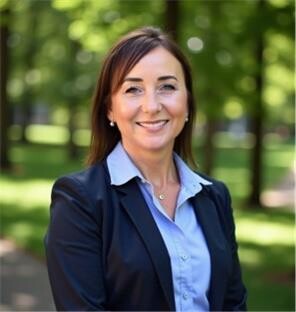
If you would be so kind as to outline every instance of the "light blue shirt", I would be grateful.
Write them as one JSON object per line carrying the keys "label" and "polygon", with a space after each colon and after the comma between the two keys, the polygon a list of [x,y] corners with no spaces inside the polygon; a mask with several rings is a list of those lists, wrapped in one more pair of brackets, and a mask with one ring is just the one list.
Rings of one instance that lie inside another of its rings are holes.
{"label": "light blue shirt", "polygon": [[[161,234],[164,241],[170,257],[172,273],[176,311],[209,311],[209,304],[207,296],[209,288],[211,271],[209,251],[201,228],[195,215],[194,210],[188,199],[194,196],[202,190],[202,186],[212,184],[212,183],[201,177],[190,169],[180,157],[175,152],[174,157],[180,180],[180,190],[178,195],[175,216],[175,221],[171,220],[157,198],[154,196],[152,184],[143,177],[143,175],[130,158],[120,142],[119,142],[111,153],[107,156],[107,163],[112,185],[121,185],[136,177],[137,182]],[[198,207],[198,209],[207,209],[207,207]]]}

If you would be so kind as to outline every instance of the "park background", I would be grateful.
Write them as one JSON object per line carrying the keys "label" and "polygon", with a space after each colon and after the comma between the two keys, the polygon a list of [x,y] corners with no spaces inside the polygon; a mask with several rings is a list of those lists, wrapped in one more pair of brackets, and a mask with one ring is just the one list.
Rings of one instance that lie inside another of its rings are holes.
{"label": "park background", "polygon": [[92,95],[102,60],[109,47],[122,34],[138,26],[155,25],[169,31],[188,57],[192,66],[198,111],[196,129],[193,143],[200,170],[226,182],[232,195],[244,279],[249,292],[248,306],[251,311],[295,311],[294,218],[293,205],[294,193],[285,191],[292,185],[285,183],[287,176],[293,175],[294,141],[294,55],[295,5],[293,0],[182,1],[148,0],[137,1],[121,0],[68,0],[36,1],[0,0],[1,24],[1,165],[0,191],[1,211],[1,237],[13,241],[15,245],[44,261],[43,237],[48,223],[51,186],[57,177],[83,168],[90,136],[89,127],[89,113]]}

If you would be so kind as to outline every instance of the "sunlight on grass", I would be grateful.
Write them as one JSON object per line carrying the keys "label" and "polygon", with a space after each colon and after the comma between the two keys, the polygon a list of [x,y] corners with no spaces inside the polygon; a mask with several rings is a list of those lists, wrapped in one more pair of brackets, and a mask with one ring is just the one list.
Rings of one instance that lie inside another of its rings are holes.
{"label": "sunlight on grass", "polygon": [[50,180],[44,180],[38,179],[22,181],[14,182],[16,181],[8,181],[3,179],[0,181],[1,195],[1,204],[14,204],[19,205],[26,209],[26,210],[37,206],[44,205],[49,206],[51,190],[53,182]]}
{"label": "sunlight on grass", "polygon": [[[29,142],[43,144],[66,145],[69,139],[69,133],[68,128],[64,126],[50,125],[45,125],[35,124],[27,127],[26,132],[26,136]],[[90,140],[90,129],[78,129],[74,131],[73,138],[74,143],[78,146],[85,147],[89,146]],[[20,138],[20,127],[16,126],[12,126],[9,131],[10,133],[10,138],[15,140]]]}
{"label": "sunlight on grass", "polygon": [[239,256],[243,263],[245,263],[251,266],[256,266],[263,261],[261,253],[256,250],[251,249],[247,248],[240,248],[239,251]]}
{"label": "sunlight on grass", "polygon": [[69,138],[69,132],[67,128],[66,127],[49,125],[31,125],[27,127],[26,131],[26,135],[29,141],[34,142],[32,143],[54,144],[66,144]]}
{"label": "sunlight on grass", "polygon": [[294,246],[294,230],[293,225],[281,224],[275,224],[267,221],[257,220],[251,220],[243,218],[237,220],[236,225],[237,230],[236,231],[238,239],[243,242],[251,242],[260,245],[270,245],[279,244],[285,246]]}
{"label": "sunlight on grass", "polygon": [[273,166],[286,168],[287,166],[292,167],[293,163],[294,156],[294,152],[292,148],[291,150],[280,150],[274,151],[271,153],[269,153],[267,152],[264,157],[265,161],[269,163],[270,166]]}

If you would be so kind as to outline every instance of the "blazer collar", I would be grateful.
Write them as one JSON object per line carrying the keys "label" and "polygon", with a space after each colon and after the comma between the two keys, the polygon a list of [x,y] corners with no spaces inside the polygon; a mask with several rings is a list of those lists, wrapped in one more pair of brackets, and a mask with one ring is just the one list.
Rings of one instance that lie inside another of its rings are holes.
{"label": "blazer collar", "polygon": [[129,216],[142,239],[150,255],[160,282],[163,292],[168,303],[168,306],[171,311],[175,311],[175,305],[173,285],[171,268],[169,255],[159,230],[136,182],[135,178],[122,185],[114,186],[118,191],[122,193],[121,200],[122,206]]}

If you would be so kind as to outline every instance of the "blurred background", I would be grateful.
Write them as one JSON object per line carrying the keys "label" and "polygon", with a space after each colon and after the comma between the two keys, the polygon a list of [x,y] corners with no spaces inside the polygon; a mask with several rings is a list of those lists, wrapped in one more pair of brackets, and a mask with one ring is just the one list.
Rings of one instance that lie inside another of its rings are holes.
{"label": "blurred background", "polygon": [[[43,238],[48,223],[51,186],[58,176],[82,169],[90,138],[89,115],[92,95],[103,58],[110,46],[120,35],[139,26],[154,25],[169,31],[188,57],[192,66],[198,111],[197,121],[193,145],[200,170],[226,182],[232,195],[244,279],[249,292],[249,311],[295,311],[294,212],[294,79],[294,55],[295,6],[292,0],[191,1],[145,0],[140,1],[118,0],[64,0],[40,1],[0,0],[1,24],[1,168],[0,186],[2,250],[0,247],[1,265],[1,310],[50,310],[51,301],[44,264]],[[40,294],[42,288],[46,294]]]}

